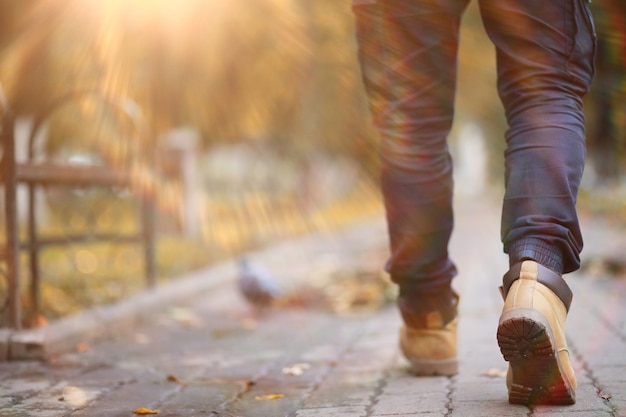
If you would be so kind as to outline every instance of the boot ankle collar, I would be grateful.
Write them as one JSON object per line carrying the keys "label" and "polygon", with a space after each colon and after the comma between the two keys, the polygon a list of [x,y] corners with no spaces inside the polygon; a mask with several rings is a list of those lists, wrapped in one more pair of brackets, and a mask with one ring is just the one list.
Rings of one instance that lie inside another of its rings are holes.
{"label": "boot ankle collar", "polygon": [[[537,281],[543,284],[556,294],[558,298],[562,301],[567,311],[569,311],[573,297],[573,293],[561,275],[537,263]],[[500,292],[505,299],[512,285],[520,276],[522,262],[519,262],[511,267],[509,271],[503,276],[503,284],[500,288]]]}
{"label": "boot ankle collar", "polygon": [[401,297],[398,298],[397,303],[402,317],[405,324],[410,327],[416,329],[434,329],[443,328],[457,317],[459,297],[456,293],[453,293],[453,300],[451,305],[429,312],[419,312],[413,311],[410,307],[405,305],[406,300]]}

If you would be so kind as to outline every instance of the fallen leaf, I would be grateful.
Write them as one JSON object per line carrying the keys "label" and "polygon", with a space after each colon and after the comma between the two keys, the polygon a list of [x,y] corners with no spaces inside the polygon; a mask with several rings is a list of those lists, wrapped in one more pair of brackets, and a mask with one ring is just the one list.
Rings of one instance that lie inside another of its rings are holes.
{"label": "fallen leaf", "polygon": [[160,414],[160,411],[158,410],[152,410],[147,408],[141,407],[134,410],[133,413],[139,415],[147,415]]}
{"label": "fallen leaf", "polygon": [[268,395],[263,395],[255,396],[255,400],[270,400],[283,398],[285,396],[282,394],[266,394]]}
{"label": "fallen leaf", "polygon": [[216,339],[220,339],[228,336],[235,332],[231,329],[214,329],[211,333],[212,337]]}
{"label": "fallen leaf", "polygon": [[223,328],[213,329],[211,332],[212,337],[218,339],[234,336],[243,333],[247,332],[251,329],[249,329],[242,325],[242,326],[227,328]]}
{"label": "fallen leaf", "polygon": [[503,371],[496,368],[489,368],[489,369],[482,374],[482,375],[490,377],[505,378],[507,374],[507,371]]}
{"label": "fallen leaf", "polygon": [[290,375],[297,376],[301,375],[305,372],[303,371],[310,369],[310,365],[307,363],[298,363],[282,369],[282,373],[286,375]]}
{"label": "fallen leaf", "polygon": [[76,351],[80,353],[82,353],[87,351],[90,349],[90,345],[86,342],[81,342],[76,345]]}
{"label": "fallen leaf", "polygon": [[167,375],[167,381],[172,382],[181,383],[180,379],[175,375],[171,374]]}
{"label": "fallen leaf", "polygon": [[202,319],[191,309],[179,307],[175,307],[170,310],[170,315],[173,320],[183,327],[202,327],[203,323]]}
{"label": "fallen leaf", "polygon": [[599,394],[600,398],[605,399],[603,400],[608,400],[612,398],[612,394],[608,393],[605,393],[604,391],[600,391]]}

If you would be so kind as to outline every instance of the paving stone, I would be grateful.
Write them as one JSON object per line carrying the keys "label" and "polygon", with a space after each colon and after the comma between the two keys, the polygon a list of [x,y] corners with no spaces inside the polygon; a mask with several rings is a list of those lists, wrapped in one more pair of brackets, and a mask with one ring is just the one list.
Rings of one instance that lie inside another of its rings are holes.
{"label": "paving stone", "polygon": [[[66,382],[59,382],[53,386],[38,392],[36,396],[31,396],[22,400],[17,408],[27,410],[27,414],[33,412],[35,416],[44,415],[48,415],[56,412],[56,415],[62,415],[68,413],[86,405],[91,400],[97,396],[98,392],[93,390],[77,392],[80,390],[68,389]],[[65,400],[65,395],[68,395],[71,402]]]}
{"label": "paving stone", "polygon": [[233,381],[230,383],[210,383],[181,387],[180,391],[172,392],[172,397],[158,403],[158,408],[164,411],[183,408],[190,408],[202,410],[207,408],[212,409],[217,409],[219,405],[225,402],[234,400],[239,394],[245,390],[244,386]]}
{"label": "paving stone", "polygon": [[[626,399],[623,394],[618,398],[611,398],[610,400],[610,404],[613,409],[614,416],[617,417],[626,417]],[[622,393],[625,391],[621,391]]]}
{"label": "paving stone", "polygon": [[594,410],[592,415],[589,411],[581,411],[561,409],[556,409],[548,407],[542,407],[534,410],[532,417],[613,417],[611,413],[604,411],[598,410]]}
{"label": "paving stone", "polygon": [[468,401],[457,401],[452,404],[452,409],[449,415],[451,417],[483,417],[487,416],[510,417],[529,417],[530,410],[526,406],[508,404],[508,401],[505,396],[505,400],[489,401],[480,400]]}
{"label": "paving stone", "polygon": [[369,405],[374,395],[374,390],[362,389],[355,387],[350,387],[333,385],[325,386],[318,390],[305,401],[303,407],[307,408],[312,407],[316,408],[335,407],[339,406],[344,407],[363,406],[365,407]]}
{"label": "paving stone", "polygon": [[14,396],[27,397],[33,395],[46,389],[53,385],[52,380],[45,378],[38,377],[36,378],[13,378],[0,380],[0,397],[7,396]]}
{"label": "paving stone", "polygon": [[[613,407],[615,404],[619,404],[620,402],[626,402],[626,382],[613,382],[604,384],[600,381],[600,392],[596,395],[604,397],[608,402],[605,401],[609,407]],[[624,408],[625,403],[624,403],[621,408]]]}
{"label": "paving stone", "polygon": [[452,394],[453,407],[457,402],[461,403],[475,401],[489,401],[496,402],[508,400],[508,393],[504,378],[498,379],[488,379],[480,383],[470,382],[457,382],[454,386]]}
{"label": "paving stone", "polygon": [[168,397],[173,395],[180,390],[179,386],[165,382],[156,382],[149,379],[135,381],[122,386],[103,395],[92,402],[88,409],[81,410],[74,415],[79,416],[89,416],[91,411],[112,406],[116,408],[131,410],[141,407],[152,408]]}
{"label": "paving stone", "polygon": [[405,372],[390,372],[385,384],[382,388],[382,394],[388,396],[407,396],[418,395],[421,393],[447,394],[450,389],[450,379],[447,377],[425,377],[419,378]]}
{"label": "paving stone", "polygon": [[372,407],[372,414],[377,415],[408,415],[422,413],[438,413],[442,415],[446,414],[448,400],[446,392],[433,393],[431,392],[415,392],[410,395],[391,395],[383,394],[378,397]]}
{"label": "paving stone", "polygon": [[[117,406],[114,404],[101,404],[96,407],[90,407],[70,414],[71,417],[138,417],[133,413],[134,409],[122,406]],[[161,414],[158,414],[157,417],[161,417]],[[54,417],[59,417],[58,415]]]}
{"label": "paving stone", "polygon": [[328,374],[324,381],[310,393],[304,402],[304,407],[309,408],[321,408],[339,406],[368,406],[378,387],[383,374],[382,372],[353,373],[337,370]]}
{"label": "paving stone", "polygon": [[318,408],[305,408],[297,410],[295,416],[298,417],[326,417],[330,416],[345,417],[365,417],[367,414],[366,406],[351,405],[353,406],[322,407]]}
{"label": "paving stone", "polygon": [[[198,409],[194,408],[170,408],[172,409],[158,410],[159,414],[154,416],[157,417],[203,417],[201,416],[218,417],[222,416],[225,417],[231,417],[226,414],[220,413],[214,410],[203,408]],[[132,417],[135,417],[134,413]],[[129,416],[128,412],[126,415]]]}
{"label": "paving stone", "polygon": [[613,365],[597,366],[593,367],[593,373],[594,377],[598,379],[600,386],[611,384],[612,385],[622,385],[626,384],[626,366],[620,364],[618,365]]}
{"label": "paving stone", "polygon": [[429,416],[440,416],[442,415],[440,411],[431,412],[429,411],[422,411],[420,412],[416,413],[386,414],[372,414],[368,416],[371,417],[388,417],[392,416],[401,417],[408,417]]}
{"label": "paving stone", "polygon": [[2,417],[57,417],[62,416],[67,414],[68,410],[61,408],[41,408],[37,405],[20,405],[6,409],[2,409],[0,412]]}
{"label": "paving stone", "polygon": [[596,387],[589,384],[580,384],[576,391],[576,404],[564,406],[538,406],[534,409],[535,413],[572,413],[577,412],[590,414],[595,413],[609,413],[611,410],[607,403],[598,396]]}

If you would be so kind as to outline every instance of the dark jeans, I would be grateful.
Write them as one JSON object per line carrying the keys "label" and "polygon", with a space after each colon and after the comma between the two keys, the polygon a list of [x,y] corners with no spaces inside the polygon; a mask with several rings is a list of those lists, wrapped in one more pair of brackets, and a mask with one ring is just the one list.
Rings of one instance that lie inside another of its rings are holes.
{"label": "dark jeans", "polygon": [[[497,86],[509,126],[506,133],[505,172],[505,194],[502,213],[501,238],[511,264],[524,259],[532,259],[558,272],[567,273],[579,268],[582,242],[575,205],[585,159],[585,137],[582,98],[591,83],[596,42],[594,26],[586,0],[478,0],[485,28],[496,49],[498,82]],[[448,284],[457,272],[449,257],[447,249],[453,225],[452,200],[452,163],[446,142],[453,120],[457,53],[460,19],[469,0],[353,0],[359,46],[359,57],[375,125],[381,136],[382,188],[387,214],[391,251],[387,268],[393,280],[402,287]]]}

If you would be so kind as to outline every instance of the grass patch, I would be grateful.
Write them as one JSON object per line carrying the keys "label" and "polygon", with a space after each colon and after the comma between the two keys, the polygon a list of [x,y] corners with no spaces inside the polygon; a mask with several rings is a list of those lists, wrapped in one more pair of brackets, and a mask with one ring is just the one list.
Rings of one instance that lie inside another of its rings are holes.
{"label": "grass patch", "polygon": [[[273,196],[257,192],[241,194],[222,199],[213,198],[202,213],[198,236],[193,238],[177,233],[175,223],[169,219],[157,219],[158,230],[155,246],[157,282],[163,283],[195,270],[279,240],[315,231],[335,229],[365,215],[374,213],[382,209],[378,192],[374,184],[362,182],[350,192],[323,205],[307,205],[288,196]],[[21,256],[21,272],[23,313],[26,326],[37,325],[96,306],[115,302],[143,290],[146,284],[143,248],[140,244],[124,242],[100,242],[94,241],[47,246],[40,251],[40,268],[41,280],[39,288],[40,315],[34,316],[30,289],[29,263],[24,252]],[[39,234],[43,237],[83,234],[135,234],[139,229],[138,215],[139,209],[133,200],[127,196],[97,192],[92,194],[68,194],[50,204],[46,221]],[[6,294],[6,281],[0,279],[0,294]]]}

